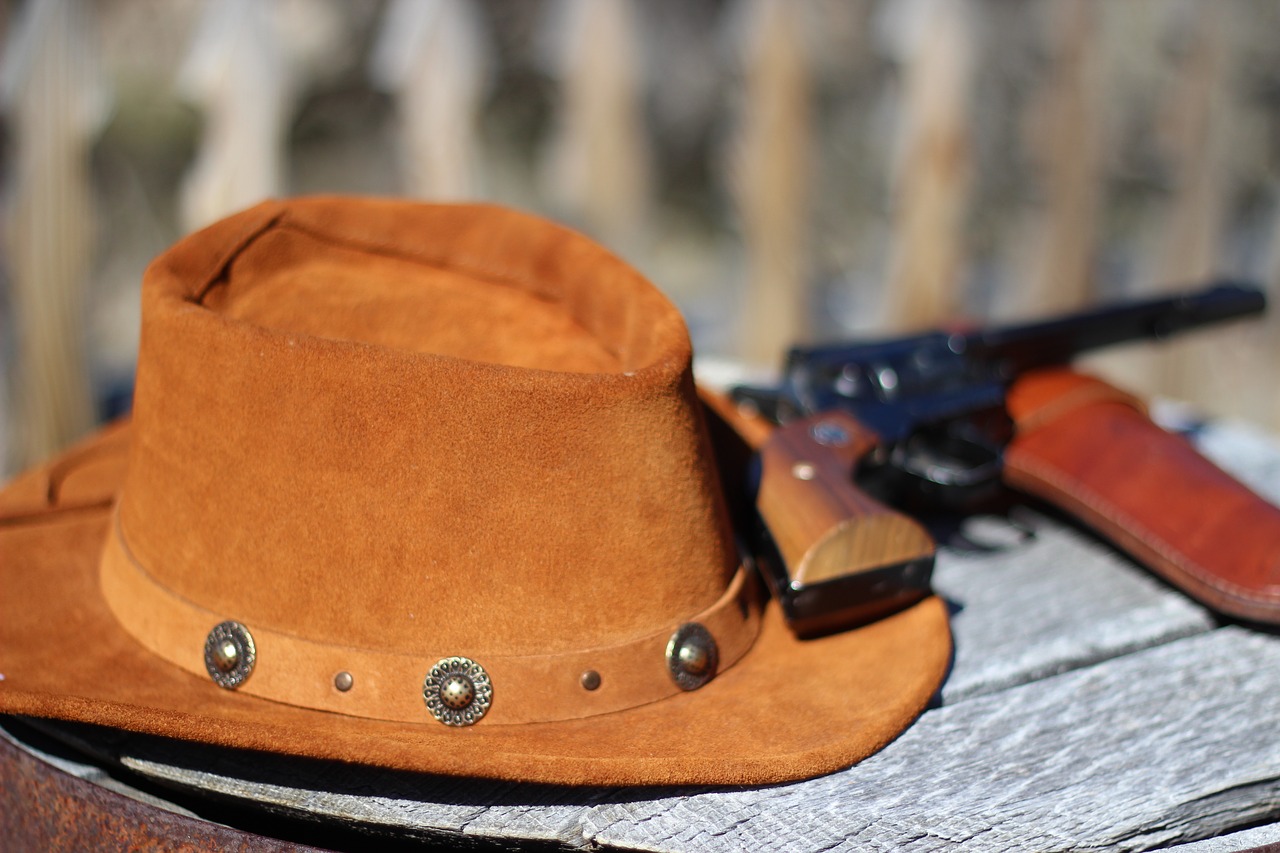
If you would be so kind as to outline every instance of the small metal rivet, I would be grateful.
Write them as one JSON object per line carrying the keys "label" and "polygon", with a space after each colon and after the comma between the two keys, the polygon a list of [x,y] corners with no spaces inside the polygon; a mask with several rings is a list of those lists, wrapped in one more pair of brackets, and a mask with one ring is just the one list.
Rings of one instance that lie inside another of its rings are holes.
{"label": "small metal rivet", "polygon": [[240,623],[228,620],[216,625],[207,636],[204,651],[204,659],[208,673],[215,683],[227,689],[236,689],[251,675],[256,662],[256,648],[252,637],[247,628]]}
{"label": "small metal rivet", "polygon": [[469,726],[480,720],[487,712],[492,701],[493,688],[487,673],[482,666],[468,658],[456,656],[442,659],[434,665],[424,680],[423,699],[432,716],[442,723],[452,726]]}
{"label": "small metal rivet", "polygon": [[808,481],[814,479],[816,472],[815,466],[811,463],[807,462],[797,462],[792,468],[792,475],[799,480]]}
{"label": "small metal rivet", "polygon": [[581,686],[588,691],[593,691],[599,688],[601,681],[601,676],[596,670],[588,670],[582,673],[580,680]]}
{"label": "small metal rivet", "polygon": [[709,631],[699,623],[686,623],[675,631],[667,644],[666,655],[669,673],[677,685],[684,690],[693,690],[702,686],[715,676],[718,665],[718,646]]}
{"label": "small metal rivet", "polygon": [[353,686],[354,680],[352,674],[346,671],[341,671],[334,676],[334,687],[341,692],[348,692]]}

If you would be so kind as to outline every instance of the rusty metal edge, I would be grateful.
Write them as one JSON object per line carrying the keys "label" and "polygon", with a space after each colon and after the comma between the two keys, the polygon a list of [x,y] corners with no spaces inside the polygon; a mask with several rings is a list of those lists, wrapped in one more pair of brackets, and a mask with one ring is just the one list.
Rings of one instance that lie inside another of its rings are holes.
{"label": "rusty metal edge", "polygon": [[7,850],[82,851],[100,849],[124,849],[146,851],[263,851],[267,853],[314,853],[318,848],[250,833],[184,813],[178,807],[166,808],[140,797],[129,796],[67,772],[29,750],[21,748],[14,738],[0,738],[0,846]]}

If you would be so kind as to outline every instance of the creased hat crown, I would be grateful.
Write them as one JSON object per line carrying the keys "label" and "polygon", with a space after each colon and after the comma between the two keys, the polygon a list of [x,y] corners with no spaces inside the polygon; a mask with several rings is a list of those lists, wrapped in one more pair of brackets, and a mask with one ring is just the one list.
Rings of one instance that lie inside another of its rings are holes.
{"label": "creased hat crown", "polygon": [[[677,310],[630,268],[584,238],[539,219],[492,207],[436,208],[387,201],[337,207],[321,199],[260,206],[182,241],[154,262],[144,281],[143,334],[135,397],[134,442],[103,582],[122,624],[159,653],[197,670],[201,649],[179,624],[218,618],[321,645],[295,652],[312,659],[341,646],[420,658],[419,669],[450,653],[485,658],[584,652],[670,631],[723,598],[737,568],[691,376],[688,336]],[[368,713],[401,716],[379,704]]]}

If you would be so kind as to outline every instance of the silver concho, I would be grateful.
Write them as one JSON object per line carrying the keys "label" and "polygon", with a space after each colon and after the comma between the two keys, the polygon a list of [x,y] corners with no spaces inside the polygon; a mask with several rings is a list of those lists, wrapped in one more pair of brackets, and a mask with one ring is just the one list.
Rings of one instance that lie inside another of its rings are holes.
{"label": "silver concho", "polygon": [[669,673],[674,682],[683,690],[690,691],[701,687],[715,676],[718,665],[718,647],[710,632],[699,623],[685,623],[674,632],[667,645],[666,656]]}
{"label": "silver concho", "polygon": [[481,665],[466,657],[455,656],[442,659],[435,664],[426,677],[423,688],[423,698],[428,709],[434,718],[445,725],[461,727],[473,725],[485,716],[492,702],[493,688],[487,673]]}
{"label": "silver concho", "polygon": [[239,622],[229,620],[216,625],[208,634],[204,649],[204,659],[207,671],[214,682],[223,688],[236,689],[252,674],[256,660],[256,651],[253,639],[247,628]]}

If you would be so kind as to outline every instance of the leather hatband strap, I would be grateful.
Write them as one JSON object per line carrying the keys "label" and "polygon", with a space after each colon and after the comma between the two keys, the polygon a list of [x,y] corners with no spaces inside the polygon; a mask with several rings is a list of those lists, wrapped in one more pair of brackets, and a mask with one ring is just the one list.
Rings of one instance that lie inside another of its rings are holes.
{"label": "leather hatband strap", "polygon": [[[253,670],[237,691],[292,705],[373,719],[434,723],[423,698],[424,679],[438,662],[449,657],[468,657],[483,667],[492,685],[492,704],[480,724],[487,726],[568,720],[609,713],[653,702],[683,692],[668,670],[667,647],[677,629],[689,622],[700,624],[715,641],[720,673],[729,668],[747,652],[759,631],[761,605],[755,576],[741,566],[719,600],[704,611],[624,644],[546,655],[493,655],[477,649],[441,649],[438,653],[402,654],[317,642],[245,622],[257,652]],[[162,587],[133,556],[124,539],[117,514],[102,557],[100,578],[105,599],[122,626],[152,653],[200,677],[210,678],[205,665],[205,641],[214,627],[237,616],[209,611]]]}

